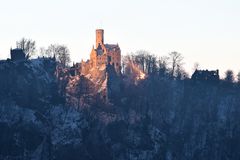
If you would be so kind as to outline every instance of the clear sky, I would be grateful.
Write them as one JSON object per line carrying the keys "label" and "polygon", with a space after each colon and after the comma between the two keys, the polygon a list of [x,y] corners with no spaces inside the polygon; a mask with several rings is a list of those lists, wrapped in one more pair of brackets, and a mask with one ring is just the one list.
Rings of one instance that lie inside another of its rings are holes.
{"label": "clear sky", "polygon": [[142,49],[147,50],[158,55],[165,55],[172,51],[177,51],[183,54],[186,70],[192,73],[193,64],[197,61],[202,69],[215,69],[219,68],[221,73],[228,69],[232,69],[237,73],[240,69],[240,0],[118,0],[120,1],[112,0],[0,0],[0,60],[9,57],[9,50],[11,46],[15,48],[15,42],[23,37],[30,38],[36,41],[38,47],[46,47],[50,44],[54,43],[65,44],[69,47],[72,61],[79,61],[88,58],[92,47],[95,41],[95,28],[103,28],[105,31],[105,43],[119,43],[123,54]]}

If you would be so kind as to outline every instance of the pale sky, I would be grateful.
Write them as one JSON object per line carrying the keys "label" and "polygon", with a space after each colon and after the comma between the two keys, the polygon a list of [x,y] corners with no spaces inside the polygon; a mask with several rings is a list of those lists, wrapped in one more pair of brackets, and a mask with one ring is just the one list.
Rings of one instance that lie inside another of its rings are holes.
{"label": "pale sky", "polygon": [[6,59],[9,55],[9,51],[11,47],[15,48],[15,42],[23,37],[32,39],[36,41],[38,47],[46,47],[51,43],[65,44],[69,47],[72,61],[77,62],[88,58],[93,44],[95,43],[95,29],[102,28],[105,30],[105,43],[119,43],[123,54],[143,49],[158,55],[166,55],[172,51],[177,51],[183,54],[186,70],[191,73],[194,63],[197,61],[202,69],[219,69],[222,74],[228,69],[232,69],[236,72],[240,71],[240,0],[117,0],[46,0],[0,0],[0,59]]}

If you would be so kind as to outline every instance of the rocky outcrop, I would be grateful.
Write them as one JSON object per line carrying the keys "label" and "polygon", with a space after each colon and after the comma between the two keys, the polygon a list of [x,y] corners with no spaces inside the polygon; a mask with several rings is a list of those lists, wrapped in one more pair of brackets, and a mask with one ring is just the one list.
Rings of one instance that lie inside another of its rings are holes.
{"label": "rocky outcrop", "polygon": [[50,58],[39,58],[39,59],[19,61],[14,62],[9,60],[0,62],[0,99],[3,103],[3,101],[7,101],[7,102],[11,101],[18,105],[23,106],[32,106],[44,104],[49,103],[54,103],[58,101],[57,96],[57,85],[55,75],[56,64],[57,64],[55,60]]}
{"label": "rocky outcrop", "polygon": [[[66,154],[71,160],[71,153],[74,153],[74,151],[68,152],[77,146],[81,146],[83,142],[83,135],[84,130],[88,128],[88,124],[86,120],[84,120],[82,115],[73,108],[65,108],[62,106],[57,106],[49,108],[47,112],[43,113],[36,110],[14,106],[4,106],[0,105],[0,126],[1,130],[0,137],[0,159],[29,159],[38,160],[61,159],[65,159],[64,154]],[[64,149],[68,149],[67,151]]]}
{"label": "rocky outcrop", "polygon": [[79,75],[69,77],[67,87],[66,85],[66,90],[67,100],[69,104],[77,106],[86,106],[90,104],[88,103],[110,103],[113,98],[119,97],[120,93],[121,85],[122,82],[121,77],[122,76],[117,73],[112,65],[103,65],[100,67],[93,67],[83,74],[80,73]]}

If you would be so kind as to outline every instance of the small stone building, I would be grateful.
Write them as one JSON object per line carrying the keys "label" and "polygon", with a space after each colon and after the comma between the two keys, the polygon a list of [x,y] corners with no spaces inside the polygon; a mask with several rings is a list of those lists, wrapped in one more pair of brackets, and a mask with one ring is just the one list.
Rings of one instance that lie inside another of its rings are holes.
{"label": "small stone building", "polygon": [[11,60],[16,61],[20,60],[24,60],[25,58],[25,54],[23,50],[18,48],[14,49],[12,49],[10,50]]}
{"label": "small stone building", "polygon": [[192,76],[191,78],[192,80],[207,81],[218,81],[219,79],[219,70],[207,71],[209,70],[195,70],[195,71]]}

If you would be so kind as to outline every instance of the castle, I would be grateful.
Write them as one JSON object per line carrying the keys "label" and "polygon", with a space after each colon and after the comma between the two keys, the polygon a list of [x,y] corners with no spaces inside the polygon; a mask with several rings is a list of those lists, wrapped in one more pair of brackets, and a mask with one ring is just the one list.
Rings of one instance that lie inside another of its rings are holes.
{"label": "castle", "polygon": [[118,45],[119,44],[104,44],[104,30],[102,29],[97,29],[96,32],[96,48],[93,47],[90,56],[90,61],[91,67],[98,67],[102,65],[106,65],[108,64],[112,65],[115,69],[117,73],[120,73],[121,69],[121,51]]}
{"label": "castle", "polygon": [[[120,84],[121,82],[119,78],[121,74],[121,52],[120,48],[118,44],[104,44],[104,29],[96,29],[96,44],[92,48],[90,55],[90,59],[86,61],[82,61],[79,63],[73,64],[72,68],[69,68],[67,72],[71,74],[70,80],[67,87],[68,94],[73,94],[79,93],[75,90],[80,83],[83,84],[80,88],[84,87],[84,89],[81,89],[81,94],[85,95],[86,100],[87,99],[92,96],[96,96],[95,99],[102,100],[104,102],[108,102],[109,98],[116,96],[120,90]],[[70,95],[70,97],[68,101],[72,103],[76,103],[74,98],[73,100]]]}
{"label": "castle", "polygon": [[95,48],[93,45],[90,55],[90,60],[84,61],[82,59],[81,63],[74,64],[72,68],[74,74],[80,74],[84,75],[88,74],[89,70],[93,68],[98,69],[99,69],[102,67],[106,67],[107,65],[111,65],[115,70],[117,74],[120,74],[121,72],[121,52],[120,48],[118,44],[104,44],[104,30],[102,29],[97,29],[96,32],[96,41]]}

